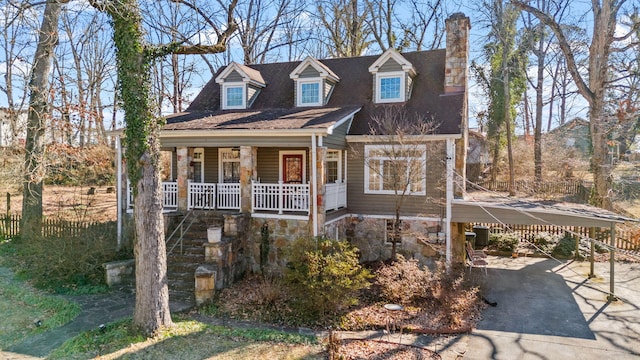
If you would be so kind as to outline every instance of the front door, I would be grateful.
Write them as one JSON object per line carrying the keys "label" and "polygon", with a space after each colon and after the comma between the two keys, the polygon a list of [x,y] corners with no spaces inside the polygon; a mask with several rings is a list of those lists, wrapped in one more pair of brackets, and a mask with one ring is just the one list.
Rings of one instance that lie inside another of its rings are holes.
{"label": "front door", "polygon": [[303,183],[304,178],[303,177],[304,164],[303,163],[303,154],[283,154],[282,170],[284,183],[299,184]]}

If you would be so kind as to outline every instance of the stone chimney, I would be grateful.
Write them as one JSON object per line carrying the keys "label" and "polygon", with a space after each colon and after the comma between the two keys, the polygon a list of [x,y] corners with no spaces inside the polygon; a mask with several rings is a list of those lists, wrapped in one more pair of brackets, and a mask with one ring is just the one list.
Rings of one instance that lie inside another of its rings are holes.
{"label": "stone chimney", "polygon": [[462,13],[455,13],[445,20],[446,28],[446,48],[445,73],[444,96],[462,94],[462,103],[460,127],[461,138],[455,141],[455,171],[460,176],[457,181],[454,181],[454,195],[457,197],[463,197],[466,184],[466,162],[468,143],[468,83],[469,37],[470,23],[470,19]]}
{"label": "stone chimney", "polygon": [[446,51],[445,74],[445,94],[463,92],[467,89],[469,50],[469,41],[470,19],[462,13],[454,13],[446,19]]}

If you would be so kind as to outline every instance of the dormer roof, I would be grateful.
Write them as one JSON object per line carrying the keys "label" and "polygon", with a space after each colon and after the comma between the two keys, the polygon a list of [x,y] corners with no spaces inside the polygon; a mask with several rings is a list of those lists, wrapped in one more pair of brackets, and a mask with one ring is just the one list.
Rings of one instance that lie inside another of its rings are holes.
{"label": "dormer roof", "polygon": [[307,56],[290,74],[290,78],[295,80],[299,78],[301,73],[309,66],[311,66],[319,73],[321,78],[328,79],[334,82],[339,82],[340,78],[327,66],[315,59],[310,56]]}
{"label": "dormer roof", "polygon": [[235,71],[241,76],[244,83],[250,83],[253,85],[260,87],[265,87],[266,84],[260,72],[247,66],[233,62],[232,62],[215,78],[215,82],[219,84],[223,83],[227,77]]}
{"label": "dormer roof", "polygon": [[414,77],[417,73],[415,67],[404,57],[398,52],[394,49],[390,48],[381,55],[378,58],[368,69],[370,73],[374,74],[378,73],[383,66],[390,60],[395,61],[401,67],[403,71],[408,72],[410,76]]}

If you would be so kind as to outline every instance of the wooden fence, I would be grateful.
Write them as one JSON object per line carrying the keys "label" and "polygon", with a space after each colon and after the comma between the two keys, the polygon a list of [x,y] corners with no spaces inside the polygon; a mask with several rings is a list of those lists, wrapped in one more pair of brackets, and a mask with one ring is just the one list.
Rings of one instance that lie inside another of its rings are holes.
{"label": "wooden fence", "polygon": [[[572,195],[576,196],[578,199],[586,201],[590,193],[591,184],[585,182],[581,180],[551,181],[539,182],[524,180],[515,181],[515,191],[529,194]],[[509,181],[485,181],[477,184],[478,186],[492,191],[505,192],[509,190]]]}
{"label": "wooden fence", "polygon": [[[469,231],[472,231],[473,226],[484,226],[489,228],[491,233],[498,232],[512,231],[520,235],[522,239],[531,240],[538,233],[544,232],[562,236],[567,232],[577,234],[581,237],[589,237],[589,228],[577,226],[567,226],[563,227],[550,225],[507,225],[503,226],[498,224],[484,223],[474,223],[469,225]],[[633,231],[617,229],[615,236],[616,248],[633,251],[640,251],[640,233],[637,231]],[[610,244],[610,233],[609,229],[603,230],[596,230],[595,239]]]}
{"label": "wooden fence", "polygon": [[[105,223],[95,222],[71,221],[55,219],[43,219],[42,228],[42,235],[45,237],[77,237],[82,235],[90,228],[92,232],[105,235],[111,232],[115,234],[115,222],[109,222]],[[20,215],[11,214],[11,215],[4,214],[0,216],[0,238],[4,237],[9,238],[14,237],[20,234]]]}

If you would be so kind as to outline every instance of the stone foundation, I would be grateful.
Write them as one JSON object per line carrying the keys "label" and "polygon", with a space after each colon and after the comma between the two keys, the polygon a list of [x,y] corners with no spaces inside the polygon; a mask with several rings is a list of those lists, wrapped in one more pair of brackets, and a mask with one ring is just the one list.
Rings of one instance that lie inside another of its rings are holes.
{"label": "stone foundation", "polygon": [[249,235],[249,265],[253,272],[260,272],[260,245],[262,241],[262,230],[264,225],[268,226],[269,240],[268,238],[269,245],[267,259],[268,259],[265,270],[269,272],[280,272],[286,264],[286,250],[295,239],[310,237],[310,224],[308,220],[286,219],[274,219],[252,218]]}
{"label": "stone foundation", "polygon": [[[392,244],[386,241],[386,222],[393,219],[368,218],[360,216],[350,216],[334,222],[324,227],[328,238],[346,239],[360,249],[360,261],[363,262],[388,260],[391,256]],[[406,220],[402,221],[403,226],[401,238],[401,242],[395,246],[398,253],[410,258],[415,258],[424,264],[430,264],[439,259],[444,258],[445,254],[445,241],[443,236],[437,236],[441,229],[439,220]]]}
{"label": "stone foundation", "polygon": [[241,214],[233,214],[229,215],[224,215],[224,229],[221,241],[213,243],[207,243],[203,244],[205,251],[205,261],[209,267],[215,268],[215,289],[219,290],[229,286],[233,283],[242,278],[248,269],[247,248],[247,235],[244,229],[248,217]]}

